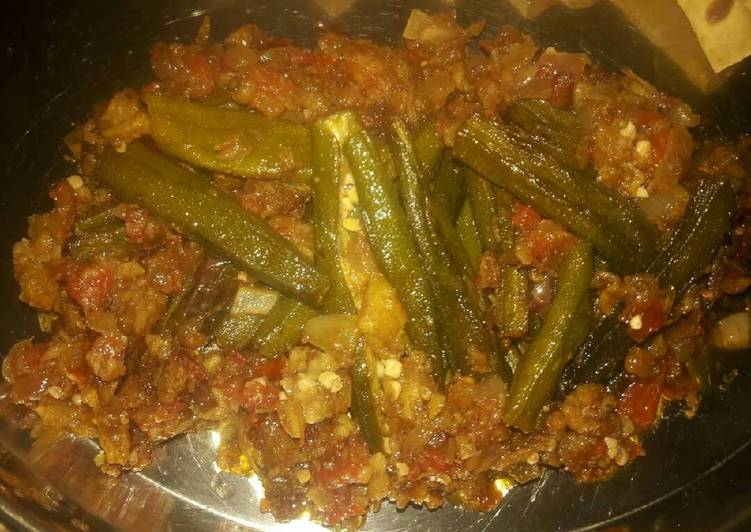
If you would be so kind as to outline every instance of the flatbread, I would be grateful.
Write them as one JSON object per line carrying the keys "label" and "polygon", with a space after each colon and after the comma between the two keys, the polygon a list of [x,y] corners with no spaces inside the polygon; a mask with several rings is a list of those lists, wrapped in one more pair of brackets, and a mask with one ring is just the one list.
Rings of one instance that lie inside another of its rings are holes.
{"label": "flatbread", "polygon": [[[708,92],[720,85],[725,77],[716,73],[704,52],[685,14],[675,0],[610,0],[620,10],[629,22],[668,56],[684,73],[691,82],[703,91]],[[698,0],[706,5],[707,0]]]}
{"label": "flatbread", "polygon": [[751,2],[735,0],[677,0],[689,21],[714,71],[718,72],[738,62],[751,54],[751,10],[748,6]]}

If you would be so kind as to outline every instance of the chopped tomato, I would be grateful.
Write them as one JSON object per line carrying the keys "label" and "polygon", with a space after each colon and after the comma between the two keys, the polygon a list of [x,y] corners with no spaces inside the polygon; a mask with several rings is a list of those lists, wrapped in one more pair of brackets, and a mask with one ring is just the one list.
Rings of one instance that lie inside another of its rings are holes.
{"label": "chopped tomato", "polygon": [[124,218],[126,235],[129,242],[145,245],[148,248],[153,248],[160,244],[166,232],[164,226],[145,210],[137,206],[133,206],[126,211]]}
{"label": "chopped tomato", "polygon": [[659,120],[663,118],[663,115],[659,112],[654,110],[648,109],[640,109],[635,112],[634,118],[639,126],[648,126]]}
{"label": "chopped tomato", "polygon": [[254,69],[254,80],[258,82],[261,89],[276,95],[284,95],[293,92],[296,88],[293,81],[288,78],[286,74],[266,66],[261,65]]}
{"label": "chopped tomato", "polygon": [[354,439],[350,439],[347,444],[338,455],[335,456],[333,460],[324,464],[318,475],[318,479],[322,486],[328,489],[332,489],[353,483],[364,484],[368,482],[369,478],[369,454],[367,448],[363,442]]}
{"label": "chopped tomato", "polygon": [[566,108],[570,106],[573,99],[574,79],[572,75],[566,72],[560,72],[554,77],[550,100],[551,104],[559,108]]}
{"label": "chopped tomato", "polygon": [[211,64],[209,59],[205,54],[196,53],[194,54],[189,54],[186,58],[185,64],[191,75],[194,80],[194,88],[200,87],[200,90],[196,90],[193,96],[199,98],[208,96],[213,92],[217,75],[214,68]]}
{"label": "chopped tomato", "polygon": [[630,439],[628,439],[621,442],[621,444],[625,446],[628,452],[630,458],[634,458],[643,456],[646,454],[644,448],[638,443]]}
{"label": "chopped tomato", "polygon": [[503,492],[497,489],[493,481],[489,479],[483,479],[482,483],[478,486],[478,490],[474,504],[476,506],[472,508],[480,511],[487,512],[492,510],[498,506],[503,498]]}
{"label": "chopped tomato", "polygon": [[479,48],[486,54],[490,56],[493,51],[494,47],[492,43],[489,41],[485,40],[481,40],[478,44]]}
{"label": "chopped tomato", "polygon": [[575,242],[574,236],[556,223],[549,220],[542,220],[532,231],[524,234],[517,244],[515,251],[517,259],[524,265],[529,265],[546,270],[556,270],[566,253]]}
{"label": "chopped tomato", "polygon": [[646,384],[637,382],[631,384],[626,390],[620,399],[619,410],[623,414],[627,415],[638,428],[645,429],[650,427],[655,424],[661,392],[660,387],[654,383]]}
{"label": "chopped tomato", "polygon": [[662,390],[663,395],[669,400],[682,400],[699,391],[699,385],[696,380],[685,375],[683,375],[674,382],[664,386]]}
{"label": "chopped tomato", "polygon": [[156,75],[168,88],[172,92],[178,93],[187,99],[204,98],[212,94],[221,73],[215,57],[205,48],[194,45],[182,45],[159,43],[151,49],[152,67]]}
{"label": "chopped tomato", "polygon": [[638,342],[641,342],[653,333],[662,328],[667,320],[667,313],[661,300],[656,298],[651,298],[643,302],[637,302],[630,308],[628,313],[625,317],[628,321],[637,315],[641,317],[641,325],[637,330],[629,326],[628,331],[629,336]]}
{"label": "chopped tomato", "polygon": [[543,221],[538,226],[531,239],[533,255],[541,262],[546,262],[550,256],[563,256],[574,243],[574,238],[572,234],[564,230],[560,226],[549,221]]}
{"label": "chopped tomato", "polygon": [[179,255],[168,248],[152,255],[145,260],[149,278],[154,285],[163,293],[169,295],[177,293],[183,287],[185,280],[185,275],[181,269],[179,263]]}
{"label": "chopped tomato", "polygon": [[224,397],[229,400],[240,403],[242,391],[246,381],[240,376],[233,376],[222,379],[213,385],[220,390]]}
{"label": "chopped tomato", "polygon": [[266,361],[256,365],[251,368],[251,372],[252,378],[264,377],[270,381],[278,381],[282,378],[284,370],[286,366],[286,358],[280,356],[279,358]]}
{"label": "chopped tomato", "polygon": [[432,447],[426,447],[415,460],[415,467],[411,468],[409,476],[412,480],[417,480],[428,474],[438,473],[443,474],[451,474],[458,466],[456,457],[448,455],[443,447],[434,448]]}
{"label": "chopped tomato", "polygon": [[224,350],[224,361],[227,366],[231,366],[235,368],[241,368],[247,365],[247,358],[239,351],[232,347],[230,347]]}
{"label": "chopped tomato", "polygon": [[159,89],[159,83],[155,81],[153,81],[148,83],[143,87],[142,92],[147,93],[157,93]]}
{"label": "chopped tomato", "polygon": [[512,223],[521,230],[527,232],[531,231],[538,225],[542,218],[533,208],[520,202],[515,202],[513,208]]}
{"label": "chopped tomato", "polygon": [[240,394],[240,404],[249,411],[266,412],[270,412],[277,404],[279,400],[279,394],[280,388],[261,378],[257,378],[245,383]]}
{"label": "chopped tomato", "polygon": [[15,344],[8,353],[3,362],[3,375],[12,381],[14,379],[25,374],[37,372],[41,364],[41,357],[48,349],[51,343],[47,341],[35,344],[30,340],[24,340]]}
{"label": "chopped tomato", "polygon": [[327,54],[304,53],[292,58],[292,60],[300,64],[311,67],[310,71],[317,74],[324,74],[334,67],[336,63],[335,57]]}
{"label": "chopped tomato", "polygon": [[50,340],[37,343],[29,343],[23,351],[23,358],[26,364],[30,367],[37,364],[49,348],[51,344]]}
{"label": "chopped tomato", "polygon": [[206,381],[208,379],[208,375],[205,369],[200,365],[188,357],[180,357],[179,360],[180,364],[184,367],[186,371],[190,376],[193,381],[198,382]]}
{"label": "chopped tomato", "polygon": [[500,288],[501,282],[501,265],[496,256],[491,253],[484,253],[481,258],[476,279],[476,283],[480,289],[491,288],[495,289]]}
{"label": "chopped tomato", "polygon": [[570,106],[572,100],[574,84],[574,78],[571,73],[564,71],[559,71],[555,64],[541,62],[538,70],[536,74],[536,78],[550,83],[550,94],[549,101],[554,107],[563,108]]}
{"label": "chopped tomato", "polygon": [[87,383],[91,372],[87,365],[81,364],[76,365],[68,367],[65,372],[67,378],[76,384],[80,387]]}
{"label": "chopped tomato", "polygon": [[661,160],[666,155],[672,135],[671,129],[664,129],[650,137],[653,154],[656,160]]}
{"label": "chopped tomato", "polygon": [[144,432],[157,429],[167,423],[173,422],[181,418],[186,413],[188,405],[183,401],[175,401],[168,404],[163,404],[159,403],[140,409],[134,413],[132,417],[139,428]]}
{"label": "chopped tomato", "polygon": [[367,508],[359,501],[357,497],[353,497],[352,489],[348,487],[343,488],[328,490],[328,493],[331,499],[331,503],[327,505],[323,513],[323,517],[324,523],[331,525],[338,525],[344,520],[350,518],[359,516],[366,512]]}
{"label": "chopped tomato", "polygon": [[68,295],[84,309],[98,308],[104,305],[108,299],[111,292],[114,287],[114,273],[111,268],[105,265],[97,264],[92,265],[80,266],[76,265],[67,272],[66,277],[67,284],[66,286]]}

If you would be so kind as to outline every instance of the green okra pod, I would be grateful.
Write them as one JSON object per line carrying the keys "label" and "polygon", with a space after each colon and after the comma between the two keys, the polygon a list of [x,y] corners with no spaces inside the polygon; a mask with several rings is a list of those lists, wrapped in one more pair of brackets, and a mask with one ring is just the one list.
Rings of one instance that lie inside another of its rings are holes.
{"label": "green okra pod", "polygon": [[340,261],[340,233],[341,229],[340,202],[340,187],[343,174],[346,170],[342,147],[351,134],[361,129],[359,119],[351,112],[337,113],[317,122],[313,127],[312,134],[313,156],[313,179],[312,177],[315,239],[315,257],[318,268],[328,276],[331,286],[323,302],[323,308],[326,313],[353,313],[355,309],[353,299],[343,273]]}
{"label": "green okra pod", "polygon": [[468,196],[482,245],[484,251],[500,254],[510,249],[513,244],[513,231],[510,218],[510,209],[506,210],[499,209],[499,203],[496,197],[497,187],[472,170],[468,168],[465,171],[468,192]]}
{"label": "green okra pod", "polygon": [[[406,128],[400,121],[391,125],[395,135],[396,156],[401,190],[407,218],[416,241],[438,306],[438,313],[444,343],[451,367],[464,374],[472,372],[472,349],[478,349],[485,353],[494,369],[503,370],[497,357],[492,341],[483,323],[482,316],[467,291],[462,275],[469,272],[468,259],[456,261],[453,257],[464,254],[453,226],[441,208],[430,203],[425,177],[418,164],[413,143]],[[504,370],[504,376],[508,377],[510,372]]]}
{"label": "green okra pod", "polygon": [[301,302],[287,297],[280,297],[277,302],[259,326],[253,337],[252,344],[262,355],[268,358],[275,358],[285,353],[301,341],[303,328],[309,319],[317,315],[315,310]]}
{"label": "green okra pod", "polygon": [[[729,230],[735,205],[735,195],[729,182],[718,178],[704,177],[698,179],[683,218],[666,248],[646,271],[655,275],[663,286],[675,288],[679,293],[704,270]],[[563,393],[572,390],[575,385],[582,382],[607,383],[622,370],[624,360],[633,344],[619,318],[622,308],[617,308],[615,312],[601,321],[589,335],[572,362],[565,370],[561,385]]]}
{"label": "green okra pod", "polygon": [[437,128],[437,122],[436,118],[432,118],[427,121],[418,129],[414,139],[415,150],[418,161],[426,175],[430,175],[440,161],[445,145]]}
{"label": "green okra pod", "polygon": [[482,253],[482,244],[475,220],[470,201],[466,199],[462,206],[456,225],[457,235],[464,248],[473,271],[477,273]]}
{"label": "green okra pod", "polygon": [[537,416],[541,409],[552,396],[563,368],[585,337],[591,320],[592,304],[590,297],[590,285],[593,274],[592,252],[588,244],[579,242],[568,253],[559,271],[557,291],[548,313],[540,329],[530,343],[515,371],[504,416],[507,423],[528,431],[533,429]]}
{"label": "green okra pod", "polygon": [[444,260],[448,260],[457,275],[467,279],[471,279],[474,273],[472,264],[455,227],[451,221],[448,215],[443,208],[430,198],[428,198],[426,214],[431,232],[432,237],[441,248],[444,256]]}
{"label": "green okra pod", "polygon": [[278,177],[299,172],[310,172],[311,146],[310,132],[306,126],[269,118],[247,110],[222,108],[196,102],[190,102],[150,93],[143,96],[148,108],[153,139],[164,152],[197,166],[212,170],[226,172],[248,177]]}
{"label": "green okra pod", "polygon": [[211,245],[257,279],[291,297],[298,298],[313,306],[320,305],[329,285],[327,278],[296,249],[294,245],[277,233],[261,219],[241,207],[233,198],[214,187],[205,175],[187,170],[178,164],[136,142],[131,144],[125,154],[107,150],[101,155],[95,170],[95,176],[99,182],[111,189],[120,200],[138,202],[159,218],[182,231]]}
{"label": "green okra pod", "polygon": [[355,353],[353,366],[350,371],[352,385],[351,404],[351,415],[358,425],[361,433],[371,453],[383,452],[383,436],[377,398],[379,394],[378,390],[380,385],[374,376],[377,374],[375,366],[376,362],[367,347],[362,335],[358,341]]}
{"label": "green okra pod", "polygon": [[229,347],[233,347],[237,349],[244,349],[251,343],[257,332],[264,320],[264,317],[260,315],[252,315],[232,316],[227,313],[220,322],[214,334],[218,345],[225,348]]}
{"label": "green okra pod", "polygon": [[128,241],[124,226],[121,223],[120,226],[114,226],[85,233],[72,238],[68,244],[68,250],[72,258],[76,260],[91,260],[96,257],[111,256],[126,256],[133,247]]}
{"label": "green okra pod", "polygon": [[502,275],[501,292],[499,296],[500,301],[496,303],[497,321],[501,336],[508,338],[521,338],[527,334],[529,327],[529,292],[527,271],[521,268],[508,265],[503,268]]}
{"label": "green okra pod", "polygon": [[[355,305],[341,265],[341,244],[340,239],[342,228],[340,204],[340,191],[345,172],[350,171],[343,153],[343,147],[351,135],[361,130],[360,120],[352,112],[342,112],[331,115],[315,124],[312,131],[313,157],[314,222],[316,242],[316,262],[322,270],[328,274],[332,287],[324,301],[323,307],[327,313],[355,314]],[[378,397],[379,383],[377,378],[376,363],[366,344],[364,337],[359,335],[356,345],[353,364],[350,369],[351,387],[351,415],[359,427],[362,435],[371,453],[383,452],[383,444]],[[394,166],[387,144],[378,144],[379,159],[385,165]]]}
{"label": "green okra pod", "polygon": [[735,194],[729,181],[708,176],[698,178],[692,189],[692,195],[682,220],[671,238],[668,246],[664,252],[659,255],[648,271],[656,275],[663,286],[671,286],[680,290],[697,277],[709,262],[729,230],[735,208]]}
{"label": "green okra pod", "polygon": [[449,150],[445,150],[440,160],[433,180],[432,195],[433,200],[443,211],[452,224],[456,221],[465,198],[465,184],[464,173],[462,169],[452,157]]}
{"label": "green okra pod", "polygon": [[436,304],[429,281],[419,258],[418,246],[411,232],[407,215],[399,199],[397,184],[389,179],[378,156],[373,140],[367,132],[361,132],[352,136],[345,146],[345,153],[354,176],[365,232],[373,252],[385,276],[396,290],[408,316],[406,326],[407,334],[416,348],[424,351],[431,361],[434,375],[438,383],[442,386],[445,376],[445,365],[441,340],[437,328],[437,317]]}
{"label": "green okra pod", "polygon": [[556,151],[567,157],[574,156],[573,166],[576,166],[575,156],[584,133],[573,112],[557,109],[544,100],[532,99],[522,99],[509,108],[506,114],[510,120],[542,140]]}
{"label": "green okra pod", "polygon": [[643,272],[655,257],[655,242],[654,235],[646,223],[631,223],[631,218],[637,215],[633,209],[624,207],[623,201],[590,180],[576,179],[553,161],[527,151],[513,141],[504,129],[475,116],[468,121],[458,134],[454,151],[455,155],[487,179],[504,188],[525,203],[529,204],[544,215],[557,221],[582,238],[590,242],[610,261],[613,268],[622,273]]}
{"label": "green okra pod", "polygon": [[81,219],[76,222],[74,231],[76,235],[83,235],[99,231],[103,229],[109,229],[123,226],[123,220],[117,216],[116,211],[117,207],[111,207],[96,214]]}

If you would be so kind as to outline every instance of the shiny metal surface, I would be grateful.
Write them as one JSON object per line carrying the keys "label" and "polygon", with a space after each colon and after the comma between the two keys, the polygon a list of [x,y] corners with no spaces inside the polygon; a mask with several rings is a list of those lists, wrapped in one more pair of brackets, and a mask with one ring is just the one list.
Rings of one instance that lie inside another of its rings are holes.
{"label": "shiny metal surface", "polygon": [[[85,2],[66,11],[52,9],[51,2],[39,2],[57,18],[42,24],[49,32],[46,54],[62,64],[49,63],[50,72],[39,74],[40,64],[31,59],[17,79],[4,81],[4,96],[18,95],[27,82],[43,86],[15,111],[2,143],[7,162],[0,197],[0,222],[10,229],[2,235],[2,304],[0,319],[10,325],[0,347],[4,350],[17,338],[34,334],[33,316],[17,302],[9,261],[10,246],[24,231],[23,217],[40,209],[42,193],[50,179],[58,178],[59,139],[72,122],[83,119],[91,103],[124,85],[142,83],[148,71],[148,43],[158,39],[191,38],[203,14],[211,14],[216,37],[242,23],[252,20],[272,32],[311,43],[321,24],[380,41],[397,42],[410,8],[446,9],[446,2],[416,1],[336,0],[235,2],[215,1],[119,2]],[[86,523],[91,529],[224,531],[249,529],[278,532],[315,530],[321,527],[304,520],[280,524],[257,509],[263,491],[257,479],[241,478],[218,470],[214,462],[216,434],[207,432],[180,437],[164,445],[148,469],[115,479],[102,475],[92,461],[98,450],[92,442],[72,439],[33,446],[27,432],[0,423],[0,513],[12,525],[33,530],[65,530]],[[413,508],[398,513],[389,503],[368,519],[364,530],[389,532],[407,530],[516,530],[521,531],[591,529],[639,510],[680,489],[715,468],[748,444],[751,434],[751,420],[735,414],[751,409],[751,378],[743,373],[725,394],[709,399],[692,422],[679,416],[668,419],[646,443],[648,455],[606,484],[581,486],[562,473],[550,472],[537,482],[513,489],[497,511],[483,515],[446,508],[434,512]],[[486,19],[490,35],[505,23],[520,24],[536,34],[543,44],[556,44],[572,50],[583,48],[617,64],[625,64],[665,88],[681,94],[709,116],[733,113],[733,122],[718,122],[718,127],[733,131],[747,128],[749,113],[737,107],[733,86],[709,99],[699,94],[677,76],[666,76],[656,52],[608,6],[600,5],[578,12],[555,8],[535,22],[523,20],[502,0],[460,1],[455,6],[462,20]],[[68,67],[77,75],[68,79]],[[617,36],[620,42],[602,36]],[[18,184],[19,174],[27,180]]]}

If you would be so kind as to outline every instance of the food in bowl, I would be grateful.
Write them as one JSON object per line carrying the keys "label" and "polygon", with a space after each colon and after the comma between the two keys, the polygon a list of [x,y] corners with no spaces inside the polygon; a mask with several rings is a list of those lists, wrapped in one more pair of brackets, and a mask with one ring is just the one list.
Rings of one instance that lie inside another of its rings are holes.
{"label": "food in bowl", "polygon": [[12,251],[21,300],[39,311],[40,336],[18,342],[2,361],[8,400],[27,409],[36,433],[59,431],[97,440],[101,450],[96,463],[110,476],[145,468],[159,443],[188,432],[214,428],[222,436],[216,463],[239,475],[259,474],[265,489],[262,509],[285,521],[305,511],[327,525],[355,526],[384,500],[436,508],[448,501],[470,510],[492,510],[509,486],[534,480],[547,468],[563,468],[581,483],[605,480],[643,454],[642,438],[659,423],[663,406],[677,403],[690,416],[717,378],[715,353],[749,347],[747,141],[695,140],[690,132],[700,121],[689,107],[629,73],[610,73],[587,56],[539,48],[530,37],[511,27],[486,38],[480,22],[463,29],[451,16],[414,12],[405,30],[403,47],[390,47],[326,32],[310,50],[246,24],[215,45],[206,19],[193,44],[157,43],[150,52],[155,81],[116,93],[66,138],[73,171],[51,187],[52,211],[30,217],[28,235]]}

